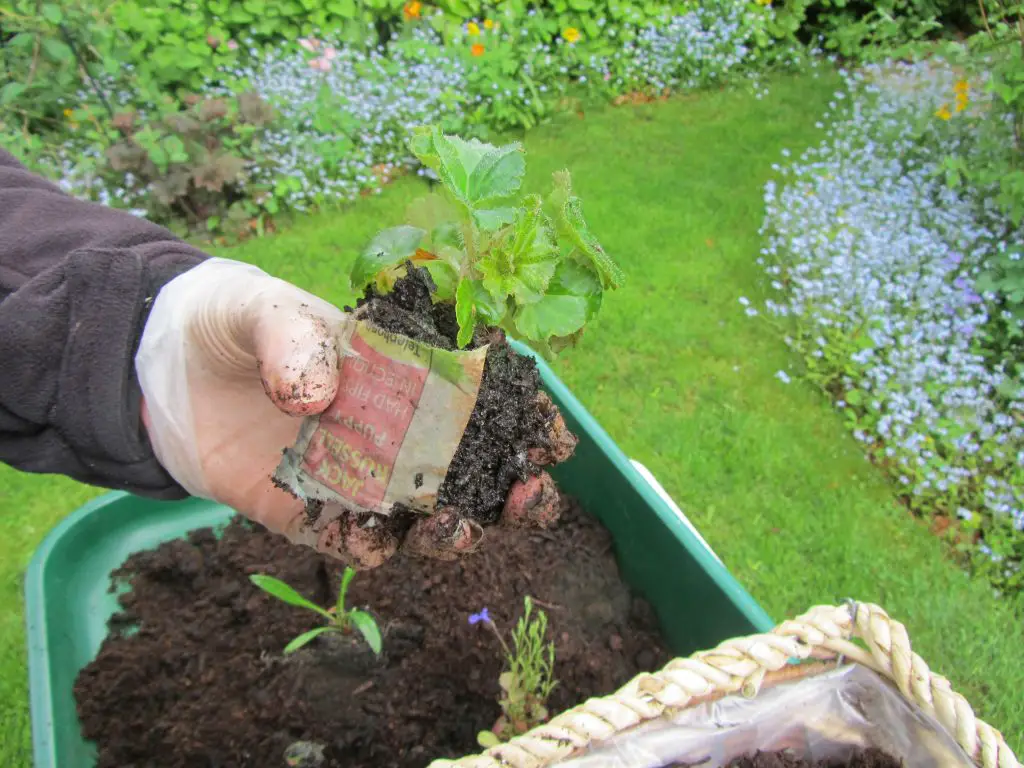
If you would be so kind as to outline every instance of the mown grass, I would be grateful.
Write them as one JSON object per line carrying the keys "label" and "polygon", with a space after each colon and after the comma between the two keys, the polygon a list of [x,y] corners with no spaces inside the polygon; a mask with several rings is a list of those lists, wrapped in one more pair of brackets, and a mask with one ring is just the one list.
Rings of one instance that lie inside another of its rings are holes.
{"label": "mown grass", "polygon": [[[849,597],[880,603],[907,624],[916,647],[1019,750],[1024,747],[1024,662],[1024,628],[1009,606],[946,559],[944,545],[895,503],[891,489],[865,460],[825,400],[811,388],[777,381],[775,372],[793,362],[775,330],[744,315],[736,298],[759,296],[758,231],[762,216],[761,188],[784,147],[798,150],[820,138],[815,125],[836,83],[827,77],[797,76],[774,80],[769,97],[759,101],[740,89],[700,94],[651,105],[589,111],[535,131],[526,138],[530,184],[539,187],[558,168],[569,167],[595,230],[629,275],[628,285],[608,298],[598,323],[555,367],[627,453],[650,467],[745,586],[776,619]],[[0,764],[14,766],[30,763],[19,573],[47,529],[93,492],[65,481],[24,477],[4,469],[0,474],[0,585],[9,609],[0,628]],[[406,204],[424,189],[419,180],[407,179],[347,210],[300,219],[281,234],[222,251],[221,255],[249,261],[341,305],[351,300],[346,274],[354,253],[378,228],[394,223]]]}

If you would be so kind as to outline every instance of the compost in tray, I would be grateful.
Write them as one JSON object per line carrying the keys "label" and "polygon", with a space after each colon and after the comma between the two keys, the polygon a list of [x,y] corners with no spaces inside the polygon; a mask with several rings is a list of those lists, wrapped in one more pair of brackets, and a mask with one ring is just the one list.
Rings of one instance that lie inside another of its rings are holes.
{"label": "compost in tray", "polygon": [[495,638],[485,627],[469,625],[468,616],[486,606],[497,627],[507,631],[521,615],[525,594],[547,613],[556,650],[555,675],[558,683],[548,703],[554,713],[617,688],[641,671],[657,669],[670,658],[648,604],[632,595],[619,578],[609,533],[595,520],[567,501],[558,522],[550,530],[493,528],[486,551],[449,563],[400,554],[381,568],[357,574],[349,591],[349,605],[370,608],[384,631],[384,650],[380,659],[318,639],[289,657],[280,652],[294,636],[319,624],[316,615],[282,603],[249,584],[249,574],[264,573],[280,578],[323,606],[333,602],[342,568],[338,563],[238,520],[219,538],[209,529],[131,557],[115,576],[132,586],[120,599],[122,608],[96,659],[82,670],[74,688],[84,735],[98,746],[98,766],[234,766],[284,768],[284,752],[297,741],[323,746],[323,766],[423,766],[436,757],[456,757],[478,751],[477,732],[493,727],[500,714],[498,677],[505,665]]}

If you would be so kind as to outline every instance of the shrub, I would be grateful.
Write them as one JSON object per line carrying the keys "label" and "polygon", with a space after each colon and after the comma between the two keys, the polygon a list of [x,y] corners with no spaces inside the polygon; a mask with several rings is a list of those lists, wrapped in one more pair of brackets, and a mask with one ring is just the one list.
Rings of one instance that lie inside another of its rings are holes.
{"label": "shrub", "polygon": [[258,148],[261,136],[272,116],[271,108],[256,94],[249,92],[234,98],[215,98],[187,97],[188,109],[148,117],[131,112],[117,114],[112,123],[120,137],[105,150],[106,163],[104,172],[112,187],[123,192],[122,203],[132,207],[145,208],[150,219],[164,222],[183,221],[191,229],[203,224],[210,229],[217,228],[225,217],[235,225],[252,220],[258,213],[258,204],[270,196],[268,190],[246,189],[246,181],[254,160],[261,159]]}
{"label": "shrub", "polygon": [[1002,253],[1021,247],[1021,233],[1008,231],[1003,214],[965,189],[952,189],[945,183],[947,155],[971,151],[943,118],[943,106],[966,87],[951,68],[933,61],[911,65],[873,66],[858,75],[847,75],[847,88],[833,103],[836,119],[823,143],[780,171],[782,183],[767,186],[764,261],[774,295],[764,305],[770,315],[788,319],[789,342],[806,360],[806,377],[829,393],[868,454],[891,475],[911,509],[950,522],[960,546],[973,553],[973,565],[1005,593],[1024,588],[1020,564],[1024,557],[1024,385],[1012,366],[990,356],[985,327],[1003,312],[996,294],[985,291],[981,278]]}

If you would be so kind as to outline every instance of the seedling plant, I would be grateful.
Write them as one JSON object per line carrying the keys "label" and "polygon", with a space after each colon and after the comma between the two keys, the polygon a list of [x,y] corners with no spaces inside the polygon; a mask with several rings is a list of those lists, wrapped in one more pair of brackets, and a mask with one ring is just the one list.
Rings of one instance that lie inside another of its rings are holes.
{"label": "seedling plant", "polygon": [[500,327],[511,337],[526,340],[547,357],[575,343],[599,310],[604,292],[621,286],[624,276],[585,223],[580,200],[573,194],[569,171],[556,172],[549,195],[521,194],[525,165],[524,149],[517,143],[500,146],[445,135],[436,127],[416,127],[409,144],[413,154],[439,181],[440,190],[410,205],[405,224],[380,232],[355,261],[350,278],[356,291],[371,285],[386,293],[410,263],[428,270],[436,287],[434,301],[454,304],[458,325],[458,346],[463,349],[471,342],[477,327]]}
{"label": "seedling plant", "polygon": [[342,578],[336,603],[331,609],[325,609],[306,599],[290,586],[284,582],[268,575],[256,574],[249,576],[252,583],[272,596],[290,605],[305,608],[315,612],[327,620],[327,625],[318,627],[303,633],[291,640],[284,649],[283,654],[289,654],[301,648],[320,635],[327,633],[350,635],[354,627],[358,631],[375,654],[380,655],[382,647],[382,637],[377,623],[369,613],[358,609],[346,609],[345,602],[347,591],[356,571],[350,567],[346,567]]}
{"label": "seedling plant", "polygon": [[480,732],[477,738],[481,746],[487,748],[501,744],[501,737],[524,733],[548,719],[547,699],[558,684],[553,675],[555,652],[554,642],[546,642],[547,626],[547,615],[540,610],[533,614],[533,601],[527,596],[524,600],[524,612],[513,631],[511,648],[491,618],[486,607],[468,618],[471,625],[482,624],[492,631],[499,642],[504,653],[507,669],[498,677],[502,693],[498,701],[503,713],[493,730]]}

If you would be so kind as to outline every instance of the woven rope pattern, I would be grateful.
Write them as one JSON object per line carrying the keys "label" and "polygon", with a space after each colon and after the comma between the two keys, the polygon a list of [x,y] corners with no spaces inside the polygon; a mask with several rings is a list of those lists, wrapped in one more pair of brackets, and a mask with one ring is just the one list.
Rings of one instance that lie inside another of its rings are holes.
{"label": "woven rope pattern", "polygon": [[[874,604],[853,603],[842,606],[817,606],[794,620],[783,622],[769,633],[727,640],[714,649],[671,661],[657,673],[639,675],[611,696],[589,700],[525,734],[479,754],[453,761],[437,760],[430,768],[545,768],[587,746],[662,715],[667,710],[683,709],[709,696],[733,694],[756,695],[768,673],[781,671],[793,660],[842,658],[867,666],[893,682],[904,696],[940,722],[980,768],[1022,768],[999,732],[976,717],[968,702],[953,690],[947,679],[932,672],[922,658],[912,651],[906,628]],[[867,649],[851,641],[856,637],[863,641]]]}

